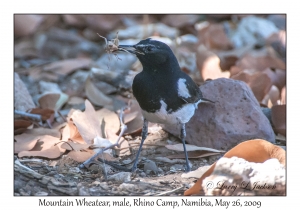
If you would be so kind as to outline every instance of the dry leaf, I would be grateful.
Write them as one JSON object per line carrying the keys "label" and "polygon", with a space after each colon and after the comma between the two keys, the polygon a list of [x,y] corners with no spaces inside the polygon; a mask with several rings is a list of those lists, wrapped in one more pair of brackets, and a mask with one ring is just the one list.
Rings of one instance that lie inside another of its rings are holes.
{"label": "dry leaf", "polygon": [[67,142],[62,143],[61,148],[63,148],[67,150],[73,150],[78,151],[85,150],[89,148],[89,145],[87,144],[80,144],[69,141]]}
{"label": "dry leaf", "polygon": [[14,134],[17,135],[22,133],[26,131],[27,129],[28,128],[33,126],[31,125],[33,125],[31,121],[24,120],[20,119],[16,119],[15,121],[14,119]]}
{"label": "dry leaf", "polygon": [[[189,151],[197,151],[197,150],[213,152],[217,153],[224,152],[224,151],[213,149],[205,147],[200,147],[193,145],[186,144],[186,150]],[[173,145],[165,145],[165,147],[171,150],[180,151],[184,151],[183,146],[183,144],[177,144]]]}
{"label": "dry leaf", "polygon": [[83,98],[75,96],[71,97],[70,97],[68,101],[68,104],[73,105],[81,104],[85,102],[85,100]]}
{"label": "dry leaf", "polygon": [[139,113],[139,111],[134,111],[129,113],[128,113],[124,115],[123,120],[124,124],[128,124],[127,123],[132,121],[133,120],[137,117],[138,117]]}
{"label": "dry leaf", "polygon": [[40,127],[39,128],[29,129],[25,131],[25,133],[34,135],[38,136],[49,135],[57,138],[61,138],[61,134],[58,129],[52,129]]}
{"label": "dry leaf", "polygon": [[67,156],[80,163],[81,163],[87,160],[93,156],[94,154],[94,150],[93,150],[77,151],[73,150],[69,152]]}
{"label": "dry leaf", "polygon": [[[105,134],[107,130],[109,130],[114,133],[116,133],[119,131],[120,127],[120,121],[118,116],[116,113],[105,108],[103,108],[101,109],[96,111],[96,116],[94,116],[98,119],[101,124],[101,129],[102,133]],[[102,136],[105,138],[107,138],[105,135]]]}
{"label": "dry leaf", "polygon": [[23,134],[15,136],[14,138],[16,141],[14,145],[14,153],[18,153],[22,151],[32,150],[31,149],[35,146],[37,142],[41,137],[34,134],[29,134],[23,133]]}
{"label": "dry leaf", "polygon": [[[230,158],[234,156],[237,157],[245,159],[246,161],[258,163],[262,163],[269,159],[274,158],[278,159],[281,164],[285,165],[286,163],[285,157],[286,153],[284,149],[269,142],[261,139],[256,139],[254,140],[249,140],[241,143],[236,146],[226,153],[225,152],[224,157]],[[214,169],[216,164],[216,161],[198,180],[194,185],[194,186],[184,192],[185,197],[186,196],[188,195],[199,194],[202,189],[202,183],[205,178],[209,176],[210,176]]]}
{"label": "dry leaf", "polygon": [[[141,130],[143,125],[143,117],[141,111],[141,110],[137,101],[136,100],[132,100],[130,101],[129,102],[129,108],[124,114],[124,119],[126,119],[126,121],[129,121],[125,124],[127,125],[127,129],[124,134],[126,135],[135,133]],[[135,116],[135,118],[130,121],[127,120],[129,120],[133,117],[131,116]],[[131,113],[136,113],[132,115]],[[130,115],[128,118],[127,115]]]}
{"label": "dry leaf", "polygon": [[80,144],[86,144],[86,143],[79,132],[79,131],[72,121],[70,120],[69,120],[66,125],[63,129],[62,136],[62,140],[64,141],[68,141],[70,140],[76,142]]}
{"label": "dry leaf", "polygon": [[42,15],[38,15],[27,14],[23,15],[14,15],[14,34],[16,37],[25,36],[35,33],[39,25],[43,22],[44,18],[44,16]]}
{"label": "dry leaf", "polygon": [[102,137],[100,123],[96,116],[96,113],[94,108],[91,103],[87,100],[85,102],[85,108],[86,106],[84,113],[79,110],[74,111],[70,117],[73,121],[82,137],[87,144],[92,144],[93,139],[97,136]]}
{"label": "dry leaf", "polygon": [[50,109],[34,108],[28,111],[29,113],[41,115],[43,121],[45,121],[53,117],[54,115],[54,110]]}
{"label": "dry leaf", "polygon": [[113,100],[109,97],[104,94],[94,85],[89,77],[88,77],[85,84],[85,91],[86,95],[90,101],[94,104],[98,106],[108,106],[113,104]]}
{"label": "dry leaf", "polygon": [[58,61],[45,65],[43,68],[44,71],[52,71],[60,74],[61,75],[67,75],[78,69],[89,68],[92,61],[91,59],[87,58],[76,58],[72,59],[67,59],[60,61]]}
{"label": "dry leaf", "polygon": [[[191,151],[186,153],[188,153],[188,157],[189,159],[193,159],[207,157],[215,155],[219,155],[221,153],[214,152],[204,151],[198,150],[200,151]],[[185,154],[183,153],[181,154],[179,154],[167,156],[167,158],[174,159],[183,159],[185,158]]]}
{"label": "dry leaf", "polygon": [[45,135],[41,137],[40,138],[33,148],[29,151],[23,151],[19,152],[18,156],[20,157],[29,156],[34,156],[50,158],[50,159],[57,158],[62,155],[65,151],[65,149],[61,148],[60,140],[57,138],[52,136],[46,135]]}
{"label": "dry leaf", "polygon": [[50,109],[55,110],[56,104],[60,97],[60,94],[58,93],[51,93],[43,95],[38,99],[38,102],[41,108],[48,109]]}

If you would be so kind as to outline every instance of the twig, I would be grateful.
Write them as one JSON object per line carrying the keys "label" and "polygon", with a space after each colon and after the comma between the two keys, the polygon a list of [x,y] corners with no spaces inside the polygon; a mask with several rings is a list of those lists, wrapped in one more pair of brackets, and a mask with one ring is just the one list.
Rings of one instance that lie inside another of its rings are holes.
{"label": "twig", "polygon": [[[129,143],[131,144],[135,144],[137,145],[132,145],[127,147],[119,148],[121,149],[117,148],[116,149],[116,150],[120,150],[129,149],[135,147],[137,147],[141,144],[139,143]],[[161,145],[155,144],[144,143],[143,146],[154,146],[161,147],[165,147],[165,145]]]}
{"label": "twig", "polygon": [[159,196],[166,195],[170,193],[173,193],[180,190],[184,188],[184,186],[177,188],[173,190],[168,191],[161,193],[155,195],[155,196]]}
{"label": "twig", "polygon": [[38,114],[34,114],[18,110],[14,110],[14,114],[19,115],[23,117],[27,117],[37,121],[42,121],[42,116]]}
{"label": "twig", "polygon": [[62,115],[60,111],[57,111],[57,112],[59,115],[64,121],[65,122],[67,122],[66,118]]}
{"label": "twig", "polygon": [[116,142],[116,143],[113,144],[109,146],[102,149],[90,158],[84,162],[78,167],[81,168],[85,168],[85,165],[89,165],[97,156],[101,154],[105,151],[109,149],[111,149],[116,146],[119,147],[120,147],[120,146],[119,142],[124,133],[127,128],[127,127],[123,122],[123,113],[124,109],[121,109],[119,117],[120,118],[121,126],[121,131]]}

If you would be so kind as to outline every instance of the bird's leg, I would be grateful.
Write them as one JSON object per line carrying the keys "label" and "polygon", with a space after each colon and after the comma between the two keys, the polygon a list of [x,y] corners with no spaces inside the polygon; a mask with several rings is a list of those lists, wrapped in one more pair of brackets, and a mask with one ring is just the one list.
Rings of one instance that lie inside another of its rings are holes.
{"label": "bird's leg", "polygon": [[185,123],[181,124],[181,133],[180,137],[182,141],[183,146],[185,155],[186,165],[185,171],[188,172],[191,170],[189,163],[188,156],[186,149],[185,140],[186,135],[185,124],[183,124]]}
{"label": "bird's leg", "polygon": [[139,147],[138,154],[137,152],[136,158],[133,165],[132,170],[133,173],[137,168],[137,164],[140,153],[142,149],[142,146],[147,136],[148,132],[148,121],[145,119],[144,118],[144,122],[142,130],[142,138],[141,143]]}

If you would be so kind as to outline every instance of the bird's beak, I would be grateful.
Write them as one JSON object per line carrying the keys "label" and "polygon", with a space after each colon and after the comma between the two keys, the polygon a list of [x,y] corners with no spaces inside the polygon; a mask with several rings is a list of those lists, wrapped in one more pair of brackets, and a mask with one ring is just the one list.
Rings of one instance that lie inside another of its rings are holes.
{"label": "bird's beak", "polygon": [[[118,50],[132,53],[133,54],[140,54],[144,55],[144,53],[136,49],[135,45],[119,45],[118,48]],[[127,49],[129,48],[134,48],[132,49]]]}

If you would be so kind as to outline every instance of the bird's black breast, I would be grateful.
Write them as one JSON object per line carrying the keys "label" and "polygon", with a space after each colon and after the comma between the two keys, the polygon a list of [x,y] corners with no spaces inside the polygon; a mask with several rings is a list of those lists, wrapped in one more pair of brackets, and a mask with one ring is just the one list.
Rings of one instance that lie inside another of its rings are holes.
{"label": "bird's black breast", "polygon": [[180,75],[163,75],[160,73],[156,74],[143,71],[136,75],[133,81],[133,93],[139,104],[142,109],[148,112],[155,112],[161,108],[161,101],[162,99],[167,106],[167,111],[170,113],[176,111],[180,108],[185,104],[190,103],[194,103],[201,98],[194,86],[192,86],[191,97],[185,100],[184,100],[178,96],[178,90],[177,83]]}

